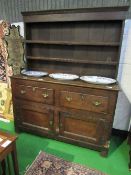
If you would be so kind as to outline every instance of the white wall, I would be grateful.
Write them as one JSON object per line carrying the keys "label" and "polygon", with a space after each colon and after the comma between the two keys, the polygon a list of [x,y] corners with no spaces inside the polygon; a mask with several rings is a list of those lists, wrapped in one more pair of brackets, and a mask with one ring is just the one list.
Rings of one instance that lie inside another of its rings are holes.
{"label": "white wall", "polygon": [[118,80],[120,83],[121,87],[129,101],[131,104],[131,19],[125,21],[125,26],[124,30],[122,46],[121,50],[121,54],[119,68]]}
{"label": "white wall", "polygon": [[114,121],[113,127],[117,129],[126,130],[128,130],[131,116],[131,21],[130,19],[125,21],[125,25],[123,35],[122,46],[121,51],[119,68],[118,75],[118,80],[121,87],[121,90],[118,96],[117,106],[116,109]]}
{"label": "white wall", "polygon": [[[122,44],[120,60],[118,75],[118,80],[121,87],[121,91],[119,93],[117,103],[114,120],[113,127],[113,128],[123,130],[128,130],[131,116],[131,20],[126,20],[125,22],[125,26],[124,31]],[[12,25],[20,26],[20,33],[23,37],[24,35],[24,26],[22,22],[18,23],[13,23]]]}

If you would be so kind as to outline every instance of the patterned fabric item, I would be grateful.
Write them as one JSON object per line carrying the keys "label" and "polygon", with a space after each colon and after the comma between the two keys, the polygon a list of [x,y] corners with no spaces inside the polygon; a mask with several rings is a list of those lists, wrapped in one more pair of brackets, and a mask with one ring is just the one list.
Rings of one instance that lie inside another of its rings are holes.
{"label": "patterned fabric item", "polygon": [[13,120],[13,109],[12,100],[11,89],[7,87],[7,83],[1,82],[0,83],[0,116],[1,116],[10,120]]}
{"label": "patterned fabric item", "polygon": [[5,39],[7,43],[7,49],[9,54],[8,57],[8,64],[12,67],[13,71],[13,75],[20,74],[21,68],[24,68],[25,67],[24,58],[24,53],[23,38],[24,37],[20,36],[20,28],[18,25],[17,27],[13,25],[10,28],[10,34],[7,36],[5,36]]}
{"label": "patterned fabric item", "polygon": [[8,30],[8,24],[4,21],[0,21],[0,80],[5,81],[6,81],[6,70],[7,64],[6,66],[7,55],[8,57],[6,46],[3,40],[4,37],[8,32],[7,28]]}
{"label": "patterned fabric item", "polygon": [[3,66],[0,67],[0,76],[1,76],[0,80],[4,81],[8,81],[6,82],[9,83],[9,78],[12,74],[12,70],[11,66],[8,65],[7,60],[8,55],[7,50],[6,42],[4,41],[4,37],[9,34],[9,24],[5,21],[0,21],[0,64],[1,62]]}
{"label": "patterned fabric item", "polygon": [[41,151],[34,161],[31,166],[30,166],[25,174],[26,175],[104,175],[104,173],[98,171],[93,169],[82,166],[78,164],[72,163],[56,157],[52,155],[42,152]]}
{"label": "patterned fabric item", "polygon": [[5,103],[5,108],[3,112],[3,115],[6,119],[13,120],[13,109],[12,98],[11,89],[9,88],[7,88],[7,97]]}
{"label": "patterned fabric item", "polygon": [[5,105],[7,97],[7,84],[5,83],[0,83],[0,114],[4,114],[3,113],[5,109]]}
{"label": "patterned fabric item", "polygon": [[7,47],[6,42],[4,40],[5,36],[9,34],[9,24],[5,21],[1,20],[3,21],[0,21],[0,116],[5,118],[12,119],[13,119],[13,114],[11,110],[12,110],[12,101],[10,97],[11,97],[11,90],[7,87],[10,87],[10,79],[9,77],[13,74],[11,66],[8,65],[8,63],[7,56],[8,58]]}
{"label": "patterned fabric item", "polygon": [[6,81],[6,72],[5,65],[5,61],[2,55],[0,55],[0,80],[2,81]]}

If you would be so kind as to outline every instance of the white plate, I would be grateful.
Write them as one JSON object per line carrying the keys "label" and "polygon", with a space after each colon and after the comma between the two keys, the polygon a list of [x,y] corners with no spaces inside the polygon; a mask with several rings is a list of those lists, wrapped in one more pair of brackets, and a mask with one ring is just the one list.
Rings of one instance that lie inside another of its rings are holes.
{"label": "white plate", "polygon": [[79,76],[72,74],[58,73],[53,73],[48,75],[51,76],[49,77],[59,80],[74,80],[79,78]]}
{"label": "white plate", "polygon": [[21,74],[29,76],[40,77],[45,76],[49,73],[46,72],[36,71],[29,71],[23,70],[22,69]]}
{"label": "white plate", "polygon": [[111,78],[104,77],[98,76],[81,76],[80,79],[89,83],[98,84],[103,84],[104,85],[116,83],[116,80]]}

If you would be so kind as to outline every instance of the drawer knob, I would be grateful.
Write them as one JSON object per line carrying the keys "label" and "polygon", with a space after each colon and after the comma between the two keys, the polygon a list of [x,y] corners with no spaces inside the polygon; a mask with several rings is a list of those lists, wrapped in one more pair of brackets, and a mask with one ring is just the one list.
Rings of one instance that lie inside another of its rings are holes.
{"label": "drawer knob", "polygon": [[81,100],[84,101],[85,100],[84,95],[81,95]]}
{"label": "drawer knob", "polygon": [[59,127],[62,128],[63,126],[62,122],[61,124],[60,122]]}
{"label": "drawer knob", "polygon": [[33,87],[32,89],[33,93],[36,89],[36,87]]}
{"label": "drawer knob", "polygon": [[21,90],[20,92],[21,94],[25,94],[27,92],[25,90]]}
{"label": "drawer knob", "polygon": [[53,126],[53,122],[52,119],[49,123],[50,126]]}
{"label": "drawer knob", "polygon": [[45,98],[47,98],[49,96],[48,93],[44,93],[41,95]]}
{"label": "drawer knob", "polygon": [[97,101],[96,101],[92,103],[96,106],[100,106],[101,104],[101,102]]}
{"label": "drawer knob", "polygon": [[66,99],[68,102],[72,101],[72,98],[68,96],[67,95]]}
{"label": "drawer knob", "polygon": [[59,128],[56,128],[55,133],[58,134],[59,134]]}

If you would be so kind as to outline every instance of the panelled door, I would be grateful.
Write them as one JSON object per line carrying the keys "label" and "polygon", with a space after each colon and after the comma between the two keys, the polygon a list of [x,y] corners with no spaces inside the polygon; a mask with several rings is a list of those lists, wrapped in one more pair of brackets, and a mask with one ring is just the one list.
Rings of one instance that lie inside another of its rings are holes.
{"label": "panelled door", "polygon": [[66,138],[84,143],[92,143],[99,145],[103,145],[107,141],[108,137],[110,122],[107,122],[106,119],[102,118],[95,117],[90,115],[89,117],[87,114],[75,112],[76,113],[64,112],[60,112],[59,115],[59,133],[60,137]]}
{"label": "panelled door", "polygon": [[20,128],[23,128],[29,130],[33,130],[37,132],[41,132],[47,134],[51,134],[53,133],[54,125],[54,115],[53,110],[49,109],[48,107],[43,105],[42,103],[38,103],[21,100],[16,100],[17,104],[15,108],[15,113],[16,117],[15,118],[15,122],[17,122],[17,126],[18,124]]}

